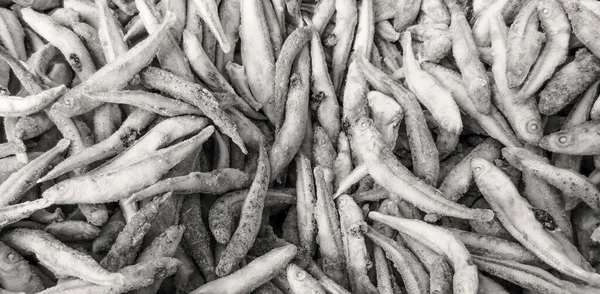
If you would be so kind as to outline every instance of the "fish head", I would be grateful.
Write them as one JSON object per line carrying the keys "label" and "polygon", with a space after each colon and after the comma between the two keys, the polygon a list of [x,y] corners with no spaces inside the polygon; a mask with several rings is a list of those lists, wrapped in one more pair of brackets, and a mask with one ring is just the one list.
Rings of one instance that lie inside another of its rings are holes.
{"label": "fish head", "polygon": [[577,133],[570,133],[566,131],[560,131],[548,135],[542,138],[539,143],[539,146],[546,150],[554,152],[562,153],[566,151],[572,150],[577,147],[583,145]]}
{"label": "fish head", "polygon": [[542,19],[550,20],[562,14],[564,15],[564,11],[559,2],[566,4],[568,4],[564,6],[568,11],[570,4],[575,4],[568,0],[560,0],[558,1],[554,0],[549,1],[537,1],[537,6],[536,8],[539,18]]}
{"label": "fish head", "polygon": [[307,276],[306,272],[296,265],[292,263],[290,263],[287,268],[286,271],[289,279],[293,281],[300,281],[298,282],[304,281],[307,277]]}
{"label": "fish head", "polygon": [[453,285],[454,293],[477,293],[479,283],[477,267],[471,264],[458,269],[456,269],[456,273],[454,274]]}
{"label": "fish head", "polygon": [[350,196],[346,194],[343,194],[338,197],[337,197],[336,201],[339,208],[342,208],[350,204],[352,200],[351,196]]}
{"label": "fish head", "polygon": [[324,293],[322,289],[319,285],[317,281],[313,278],[304,270],[295,264],[290,263],[286,269],[287,278],[290,284],[295,291],[293,292],[302,293],[312,293],[310,294]]}
{"label": "fish head", "polygon": [[481,158],[475,158],[471,160],[471,168],[473,175],[475,179],[479,179],[481,178],[488,173],[491,169],[493,164],[485,159]]}
{"label": "fish head", "polygon": [[351,124],[350,134],[353,141],[356,142],[356,145],[366,148],[366,150],[372,150],[376,149],[378,145],[382,144],[383,140],[381,134],[375,127],[373,120],[364,116],[355,119],[354,123]]}
{"label": "fish head", "polygon": [[541,121],[539,116],[526,116],[522,118],[516,126],[516,131],[518,136],[523,140],[528,143],[532,145],[537,145],[543,135],[543,129]]}
{"label": "fish head", "polygon": [[24,258],[13,249],[4,243],[0,243],[0,274],[4,276],[9,275],[13,276],[14,275],[19,274],[19,267],[23,265],[23,264],[27,262]]}
{"label": "fish head", "polygon": [[52,105],[50,109],[50,113],[53,114],[51,117],[59,116],[66,117],[72,117],[88,111],[86,110],[81,100],[83,97],[75,95],[72,95],[68,92],[60,98]]}
{"label": "fish head", "polygon": [[532,137],[537,138],[538,142],[543,133],[543,130],[540,119],[536,117],[531,117],[527,122],[525,126],[526,131],[527,131]]}
{"label": "fish head", "polygon": [[462,120],[459,113],[457,116],[451,115],[446,115],[448,114],[444,115],[440,118],[440,127],[448,132],[452,133],[453,134],[460,134],[462,131],[463,126],[462,124]]}
{"label": "fish head", "polygon": [[509,67],[507,64],[506,76],[507,82],[508,80],[509,85],[520,85],[525,79],[529,72],[529,71],[525,66],[524,64],[520,63],[516,63],[515,65],[511,64]]}
{"label": "fish head", "polygon": [[52,186],[46,190],[42,193],[42,197],[49,200],[52,203],[58,204],[61,203],[65,204],[66,203],[73,204],[68,202],[69,199],[73,199],[77,192],[73,188],[71,184],[72,179],[68,179]]}
{"label": "fish head", "polygon": [[368,131],[373,125],[373,120],[365,116],[359,116],[359,117],[355,119],[355,121],[353,125],[353,130],[355,130],[359,133],[363,133]]}

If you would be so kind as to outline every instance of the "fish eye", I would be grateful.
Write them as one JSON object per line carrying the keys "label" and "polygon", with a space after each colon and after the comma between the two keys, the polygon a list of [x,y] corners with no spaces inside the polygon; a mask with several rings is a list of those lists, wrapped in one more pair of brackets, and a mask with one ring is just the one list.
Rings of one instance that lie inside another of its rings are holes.
{"label": "fish eye", "polygon": [[543,14],[547,15],[549,13],[549,9],[548,8],[544,8],[542,11]]}
{"label": "fish eye", "polygon": [[527,131],[529,131],[531,133],[536,133],[540,131],[540,126],[537,121],[533,120],[529,122],[526,127]]}
{"label": "fish eye", "polygon": [[557,139],[556,141],[560,144],[564,145],[568,145],[572,143],[573,139],[570,136],[566,135],[560,135]]}
{"label": "fish eye", "polygon": [[298,270],[295,274],[295,278],[299,281],[305,280],[306,276],[305,272]]}
{"label": "fish eye", "polygon": [[361,119],[360,123],[359,123],[361,128],[364,129],[366,129],[368,126],[369,125],[367,120],[365,119]]}
{"label": "fish eye", "polygon": [[19,260],[18,256],[15,253],[11,252],[9,253],[8,253],[6,257],[7,261],[11,262],[12,263],[13,263]]}
{"label": "fish eye", "polygon": [[484,172],[486,168],[483,162],[477,159],[478,160],[473,159],[475,160],[471,163],[471,168],[474,175],[478,175],[483,173]]}
{"label": "fish eye", "polygon": [[72,108],[74,105],[72,98],[66,98],[65,100],[64,98],[63,105],[67,107]]}
{"label": "fish eye", "polygon": [[524,74],[525,71],[523,67],[524,66],[518,65],[516,69],[516,72],[519,76]]}
{"label": "fish eye", "polygon": [[64,184],[60,184],[57,186],[57,190],[59,191],[63,191],[65,190],[65,186]]}
{"label": "fish eye", "polygon": [[345,206],[347,203],[347,199],[343,198],[342,197],[339,201],[339,206],[342,207],[340,206]]}
{"label": "fish eye", "polygon": [[482,86],[485,86],[489,83],[484,79],[480,79],[480,82]]}
{"label": "fish eye", "polygon": [[447,118],[443,118],[441,121],[441,125],[443,128],[447,128],[450,124],[450,120]]}

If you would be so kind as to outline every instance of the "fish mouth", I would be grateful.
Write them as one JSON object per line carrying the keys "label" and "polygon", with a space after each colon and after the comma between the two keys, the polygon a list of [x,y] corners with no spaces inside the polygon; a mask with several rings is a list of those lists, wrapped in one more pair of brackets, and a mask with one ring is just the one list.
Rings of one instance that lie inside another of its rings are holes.
{"label": "fish mouth", "polygon": [[8,275],[8,274],[12,274],[18,272],[16,268],[15,270],[15,266],[10,266],[10,268],[4,268],[1,264],[0,267],[0,273]]}
{"label": "fish mouth", "polygon": [[547,150],[551,147],[550,145],[550,141],[548,137],[543,137],[538,143],[539,147],[540,147]]}

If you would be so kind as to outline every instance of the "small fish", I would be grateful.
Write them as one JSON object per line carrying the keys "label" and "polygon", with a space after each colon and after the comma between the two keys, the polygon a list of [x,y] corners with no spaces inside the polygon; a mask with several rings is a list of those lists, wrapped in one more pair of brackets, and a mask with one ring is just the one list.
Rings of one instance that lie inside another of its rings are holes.
{"label": "small fish", "polygon": [[33,271],[33,267],[18,253],[10,247],[0,241],[0,286],[5,289],[10,291],[17,292],[33,293],[38,292],[44,289],[40,277]]}
{"label": "small fish", "polygon": [[542,148],[552,152],[575,155],[595,155],[600,154],[600,120],[592,120],[562,130],[548,135],[542,138],[539,144]]}

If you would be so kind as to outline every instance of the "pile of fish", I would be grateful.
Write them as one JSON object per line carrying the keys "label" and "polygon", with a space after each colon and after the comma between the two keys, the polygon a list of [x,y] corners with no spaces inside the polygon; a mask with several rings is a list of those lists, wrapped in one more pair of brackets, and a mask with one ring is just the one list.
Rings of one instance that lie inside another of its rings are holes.
{"label": "pile of fish", "polygon": [[0,0],[0,294],[21,293],[258,293],[407,294],[600,293],[600,31],[600,0],[241,0]]}

